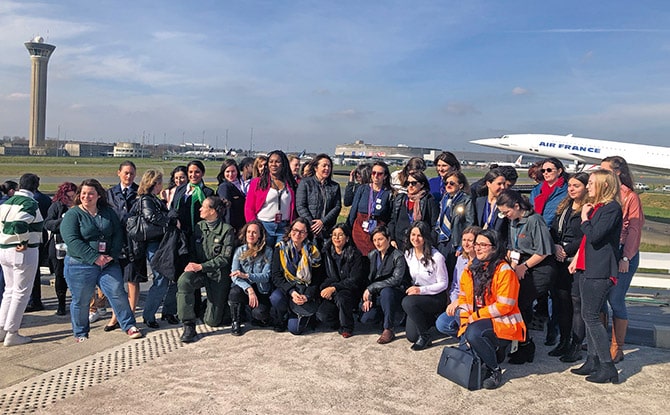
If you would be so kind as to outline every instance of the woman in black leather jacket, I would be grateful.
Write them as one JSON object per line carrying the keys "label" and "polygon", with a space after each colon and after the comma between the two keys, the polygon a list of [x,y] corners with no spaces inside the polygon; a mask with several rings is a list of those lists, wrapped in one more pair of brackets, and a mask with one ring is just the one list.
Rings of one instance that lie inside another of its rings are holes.
{"label": "woman in black leather jacket", "polygon": [[319,320],[334,328],[338,328],[338,332],[345,338],[352,337],[354,326],[354,319],[353,310],[357,305],[362,292],[368,267],[366,258],[362,256],[351,240],[351,232],[345,223],[341,223],[334,226],[331,235],[331,239],[326,242],[322,252],[322,258],[325,270],[326,278],[320,287],[320,295],[322,300],[316,315]]}
{"label": "woman in black leather jacket", "polygon": [[367,255],[370,261],[369,284],[363,294],[362,310],[364,313],[361,318],[361,322],[366,323],[377,322],[383,318],[383,331],[376,343],[383,344],[389,343],[395,338],[394,325],[396,311],[400,309],[402,300],[405,294],[405,290],[411,283],[407,264],[403,253],[391,245],[391,237],[387,227],[382,225],[374,229],[371,235],[372,242],[376,248]]}
{"label": "woman in black leather jacket", "polygon": [[578,250],[582,239],[583,233],[581,229],[581,206],[586,203],[588,194],[586,187],[589,177],[587,173],[580,172],[571,176],[568,182],[566,198],[559,204],[551,230],[555,245],[558,275],[550,292],[552,300],[552,310],[558,324],[560,335],[560,343],[549,352],[549,356],[560,356],[560,360],[566,362],[574,362],[581,359],[581,346],[585,336],[585,328],[581,313],[581,304],[578,285],[579,272],[573,276],[568,270],[568,266]]}
{"label": "woman in black leather jacket", "polygon": [[[164,229],[176,223],[176,218],[169,218],[167,208],[157,196],[162,190],[162,172],[150,168],[143,174],[138,190],[137,212],[141,215],[149,226],[156,226]],[[155,315],[161,303],[165,299],[163,310],[163,317],[176,314],[176,285],[171,283],[168,279],[153,269],[153,283],[148,292],[143,311],[144,323],[151,328],[159,328]],[[161,239],[149,240],[142,245],[146,250],[146,258],[151,261],[159,246],[162,236]],[[170,285],[174,288],[172,293],[167,293]]]}

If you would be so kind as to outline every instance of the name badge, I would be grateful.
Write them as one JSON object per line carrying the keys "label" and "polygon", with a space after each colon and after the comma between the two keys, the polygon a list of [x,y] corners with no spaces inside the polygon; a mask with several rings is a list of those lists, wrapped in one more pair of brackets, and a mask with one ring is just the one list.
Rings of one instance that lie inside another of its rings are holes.
{"label": "name badge", "polygon": [[98,252],[101,253],[105,253],[106,251],[106,241],[98,241]]}
{"label": "name badge", "polygon": [[520,257],[520,252],[516,251],[512,251],[510,254],[510,258],[513,264],[515,265],[519,263]]}

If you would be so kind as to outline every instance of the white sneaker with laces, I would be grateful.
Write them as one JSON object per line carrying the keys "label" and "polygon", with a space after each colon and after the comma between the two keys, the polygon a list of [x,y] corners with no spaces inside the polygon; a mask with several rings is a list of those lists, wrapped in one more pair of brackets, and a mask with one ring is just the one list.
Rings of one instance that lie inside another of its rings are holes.
{"label": "white sneaker with laces", "polygon": [[33,340],[29,337],[20,335],[18,332],[7,332],[4,341],[4,346],[14,346],[29,343]]}
{"label": "white sneaker with laces", "polygon": [[90,312],[89,315],[89,323],[93,323],[99,320],[100,320],[101,316],[98,311],[94,312]]}
{"label": "white sneaker with laces", "polygon": [[143,335],[141,332],[137,327],[133,326],[127,331],[128,336],[132,339],[138,339],[143,337]]}

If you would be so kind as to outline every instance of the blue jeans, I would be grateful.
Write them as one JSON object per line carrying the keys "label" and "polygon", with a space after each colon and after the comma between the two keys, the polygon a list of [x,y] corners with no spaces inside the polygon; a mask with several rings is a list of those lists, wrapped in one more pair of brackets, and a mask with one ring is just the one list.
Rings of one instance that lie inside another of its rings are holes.
{"label": "blue jeans", "polygon": [[125,291],[122,271],[116,260],[102,269],[96,265],[90,265],[66,255],[64,266],[65,277],[72,296],[70,308],[72,325],[75,337],[88,337],[90,326],[88,318],[89,304],[97,284],[107,298],[117,318],[122,329],[126,331],[137,324],[133,313],[130,308],[127,292]]}
{"label": "blue jeans", "polygon": [[289,225],[288,221],[284,221],[277,223],[270,221],[261,221],[266,231],[266,246],[273,248],[278,240],[279,240],[284,236],[286,227]]}
{"label": "blue jeans", "polygon": [[[153,277],[153,282],[147,294],[143,311],[143,318],[144,322],[153,322],[156,320],[155,315],[161,303],[164,301],[163,314],[176,314],[176,284],[170,284],[170,281],[164,276],[152,269]],[[155,254],[160,244],[159,242],[150,242],[147,246],[147,258],[150,262]],[[170,286],[174,287],[172,296],[167,296]],[[169,308],[170,304],[172,304],[172,309]]]}
{"label": "blue jeans", "polygon": [[456,309],[454,316],[450,316],[445,312],[441,313],[438,317],[435,324],[437,330],[441,333],[446,334],[453,337],[456,337],[459,329],[460,323],[460,309]]}
{"label": "blue jeans", "polygon": [[394,287],[387,287],[382,289],[373,304],[372,308],[361,316],[361,322],[365,324],[376,323],[382,320],[384,329],[389,329],[393,330],[395,325],[395,314],[401,307],[402,300],[405,294],[404,290]]}
{"label": "blue jeans", "polygon": [[627,308],[625,302],[625,297],[630,286],[633,277],[639,265],[639,251],[630,259],[628,272],[624,273],[619,272],[617,276],[617,282],[608,293],[607,301],[602,310],[607,313],[607,304],[608,302],[612,310],[612,317],[614,318],[628,320]]}

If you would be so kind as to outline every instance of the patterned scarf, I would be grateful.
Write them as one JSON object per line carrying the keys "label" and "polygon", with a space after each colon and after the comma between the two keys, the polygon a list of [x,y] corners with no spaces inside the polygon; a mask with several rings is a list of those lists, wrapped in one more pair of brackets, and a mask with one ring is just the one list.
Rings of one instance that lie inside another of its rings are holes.
{"label": "patterned scarf", "polygon": [[440,203],[441,207],[440,213],[436,227],[438,231],[438,241],[440,242],[449,241],[451,237],[451,229],[452,207],[456,205],[464,196],[464,192],[458,191],[453,197],[446,192]]}
{"label": "patterned scarf", "polygon": [[422,216],[420,208],[420,201],[427,192],[424,188],[422,190],[411,195],[408,193],[407,195],[409,200],[413,202],[412,214],[410,216],[410,223],[421,220]]}
{"label": "patterned scarf", "polygon": [[302,247],[298,252],[292,240],[286,241],[282,241],[276,245],[280,252],[280,262],[284,271],[284,275],[287,281],[294,282],[300,284],[309,285],[312,279],[311,268],[320,266],[321,260],[320,252],[315,245],[307,241],[304,242]]}

